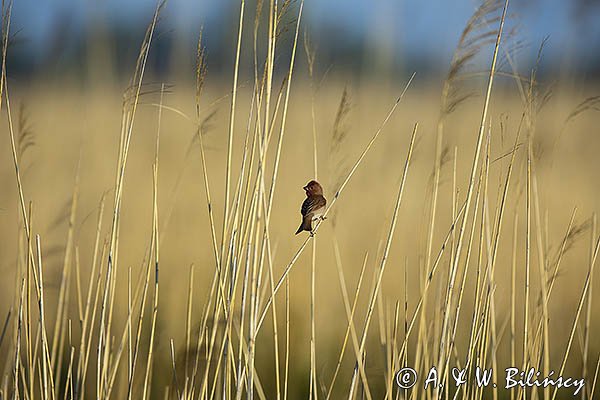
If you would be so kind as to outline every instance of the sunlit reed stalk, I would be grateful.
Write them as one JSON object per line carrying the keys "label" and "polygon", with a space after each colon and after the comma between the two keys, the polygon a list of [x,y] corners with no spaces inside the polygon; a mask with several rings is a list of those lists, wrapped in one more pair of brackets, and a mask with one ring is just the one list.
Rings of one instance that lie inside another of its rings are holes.
{"label": "sunlit reed stalk", "polygon": [[[27,288],[27,304],[26,308],[27,316],[27,322],[25,332],[27,340],[29,397],[34,398],[35,355],[32,357],[32,344],[31,313],[31,294],[30,287],[34,286],[38,300],[42,297],[39,290],[41,284],[38,269],[36,265],[38,258],[35,257],[33,247],[34,246],[31,226],[32,212],[32,206],[31,202],[28,209],[25,205],[25,198],[20,169],[20,164],[16,145],[15,132],[13,125],[10,102],[7,79],[7,70],[6,66],[8,45],[12,10],[12,2],[10,1],[7,7],[2,2],[2,65],[0,77],[0,107],[5,101],[8,124],[8,128],[13,165],[15,173],[21,217],[27,245],[26,254],[27,280],[26,284]],[[37,350],[38,342],[36,337],[35,344]],[[33,276],[33,282],[31,282],[31,276]]]}
{"label": "sunlit reed stalk", "polygon": [[[476,194],[474,214],[475,218],[471,227],[471,231],[469,241],[469,249],[467,254],[467,258],[465,262],[465,270],[463,274],[463,278],[460,285],[458,301],[456,307],[454,323],[449,343],[450,347],[454,347],[458,326],[463,297],[470,264],[469,260],[471,256],[471,244],[473,243],[476,227],[476,222],[481,192],[481,185],[478,185]],[[472,370],[472,355],[469,351],[464,367],[469,368],[469,371]],[[481,222],[481,226],[483,226],[484,214],[483,210],[486,204],[483,199]],[[471,335],[471,341],[469,345],[469,349],[473,348],[473,335]],[[458,389],[455,393],[454,399],[456,399],[460,391]],[[449,389],[444,392],[449,396]],[[468,389],[463,387],[459,389],[466,390]],[[475,326],[475,321],[473,321],[472,326]],[[481,172],[485,172],[487,175],[487,169]],[[474,319],[478,316],[474,313]],[[447,363],[450,362],[448,358]]]}
{"label": "sunlit reed stalk", "polygon": [[[558,376],[562,376],[564,372],[566,364],[574,337],[575,333],[582,310],[590,285],[591,279],[600,247],[600,237],[594,247],[593,255],[580,298],[574,320],[571,329],[565,352],[562,360],[560,369],[558,372]],[[559,388],[555,386],[551,400],[555,400]]]}
{"label": "sunlit reed stalk", "polygon": [[[74,391],[76,397],[80,396],[83,400],[88,363],[91,346],[92,335],[88,333],[94,325],[99,296],[103,262],[104,258],[103,256],[98,257],[100,245],[100,236],[102,229],[102,220],[104,212],[105,197],[103,194],[98,209],[98,216],[97,220],[91,269],[84,314],[81,324],[81,338],[79,346],[79,355],[77,363],[77,378]],[[93,305],[92,302],[92,294],[95,292]],[[100,267],[96,275],[96,269],[99,264]],[[103,250],[107,248],[104,245]],[[97,282],[95,286],[93,282]]]}
{"label": "sunlit reed stalk", "polygon": [[[390,227],[378,273],[376,283],[369,305],[367,313],[366,320],[360,343],[359,351],[360,359],[356,359],[358,364],[364,363],[362,358],[365,350],[366,340],[375,303],[376,299],[378,298],[385,269],[396,227],[398,214],[401,202],[412,154],[415,139],[418,127],[418,124],[415,124],[408,149],[406,160],[396,201]],[[352,384],[353,386],[356,379],[356,375],[354,375]],[[370,398],[370,394],[367,387],[367,398]]]}
{"label": "sunlit reed stalk", "polygon": [[[127,325],[127,342],[128,364],[128,381],[133,383],[133,343],[132,326],[131,319],[129,319]],[[133,311],[132,306],[132,268],[130,267],[128,268],[127,305],[128,315],[132,315]]]}
{"label": "sunlit reed stalk", "polygon": [[[202,173],[209,218],[213,251],[215,259],[216,268],[219,273],[219,280],[220,278],[221,260],[218,247],[216,233],[214,218],[213,205],[211,198],[210,189],[204,143],[202,125],[198,124],[196,128],[196,136],[198,140],[201,158]],[[196,64],[196,95],[195,99],[196,117],[199,122],[200,119],[200,97],[204,83],[206,72],[206,65],[205,54],[202,42],[202,35],[200,35],[198,42],[198,46]],[[219,281],[221,292],[223,292],[222,283],[223,282]]]}
{"label": "sunlit reed stalk", "polygon": [[238,80],[242,39],[243,25],[243,21],[245,6],[245,0],[240,0],[240,8],[237,41],[235,56],[235,64],[233,74],[233,82],[230,112],[230,118],[228,136],[227,154],[225,186],[225,196],[222,239],[221,240],[220,258],[222,259],[226,240],[227,230],[227,224],[229,213],[229,204],[230,190],[232,150],[235,124],[235,114],[237,102]]}
{"label": "sunlit reed stalk", "polygon": [[[458,236],[456,248],[456,254],[451,266],[450,276],[448,286],[448,300],[447,305],[451,304],[454,297],[454,283],[456,278],[461,251],[463,243],[463,237],[467,222],[469,218],[470,211],[476,177],[476,172],[479,166],[479,162],[484,133],[487,121],[489,106],[494,79],[494,75],[498,56],[498,51],[500,44],[509,1],[505,0],[504,6],[500,20],[496,41],[491,63],[489,76],[486,93],[481,116],[481,120],[470,177],[465,206],[465,214],[458,232]],[[441,357],[445,357],[447,344],[445,340],[447,333],[449,321],[449,313],[447,307],[441,331],[440,356],[436,365],[442,366],[444,361]],[[438,388],[434,388],[434,395],[437,396]],[[441,374],[445,373],[442,369]]]}
{"label": "sunlit reed stalk", "polygon": [[184,396],[188,396],[192,389],[190,382],[191,380],[189,366],[191,362],[190,358],[192,350],[191,346],[192,324],[193,293],[194,283],[194,271],[195,267],[193,263],[190,266],[188,282],[188,288],[186,310],[185,338],[184,373],[185,379]]}
{"label": "sunlit reed stalk", "polygon": [[23,306],[25,294],[25,281],[23,278],[21,285],[19,300],[18,315],[17,329],[16,338],[13,377],[14,381],[13,388],[13,395],[15,398],[19,398],[19,378],[21,350],[21,336],[23,321]]}
{"label": "sunlit reed stalk", "polygon": [[[588,292],[588,296],[586,302],[587,304],[584,330],[582,370],[582,379],[586,379],[588,376],[588,364],[590,337],[593,295],[593,270],[590,276],[590,284]],[[597,234],[597,216],[595,212],[592,216],[592,225],[590,239],[590,266],[592,265],[593,259],[593,244]],[[582,394],[582,399],[586,399],[586,395],[590,398],[592,398],[589,390],[585,390]]]}
{"label": "sunlit reed stalk", "polygon": [[590,398],[593,398],[597,381],[598,373],[600,369],[600,357],[599,355],[596,367],[593,382],[590,391]]}
{"label": "sunlit reed stalk", "polygon": [[[155,148],[155,155],[153,165],[153,189],[152,208],[153,212],[152,223],[152,233],[154,249],[153,253],[154,275],[154,289],[153,298],[152,317],[149,346],[145,373],[142,400],[145,400],[149,393],[149,388],[154,362],[154,356],[153,358],[159,300],[159,251],[160,247],[159,238],[159,222],[158,199],[158,192],[159,186],[158,182],[159,162],[160,137],[162,118],[162,108],[159,108],[158,114],[157,129]],[[160,103],[162,106],[165,87],[162,83],[160,95]]]}
{"label": "sunlit reed stalk", "polygon": [[40,236],[36,234],[36,249],[38,272],[38,286],[39,296],[38,300],[40,328],[41,332],[41,344],[42,360],[40,361],[42,366],[43,388],[43,399],[54,399],[54,382],[49,350],[48,341],[46,331],[46,325],[44,301],[43,269],[42,264],[41,241]]}
{"label": "sunlit reed stalk", "polygon": [[403,358],[406,354],[409,339],[417,318],[420,314],[424,300],[427,296],[430,285],[437,271],[444,252],[449,242],[457,223],[463,214],[466,204],[463,204],[459,210],[455,219],[452,223],[444,239],[437,256],[432,264],[432,269],[428,272],[427,279],[423,287],[412,317],[408,323],[404,340],[400,350],[400,358]]}
{"label": "sunlit reed stalk", "polygon": [[[311,369],[310,380],[309,399],[313,398],[312,394],[314,390],[314,398],[317,398],[318,389],[317,382],[316,359],[316,337],[315,314],[315,290],[316,268],[317,241],[315,237],[312,248],[311,267],[311,300],[310,304],[311,324],[310,355],[310,360]],[[318,180],[318,153],[315,108],[314,70],[315,55],[313,49],[311,49],[305,31],[304,42],[304,48],[307,59],[311,94],[311,116],[313,155],[313,162],[314,180]]]}
{"label": "sunlit reed stalk", "polygon": [[362,284],[364,274],[367,264],[368,254],[365,254],[360,273],[354,294],[355,295],[351,306],[349,302],[349,297],[344,276],[338,242],[334,238],[334,247],[336,259],[336,265],[345,308],[348,322],[337,363],[326,397],[327,399],[331,398],[333,389],[340,369],[350,335],[352,335],[352,342],[356,353],[358,349],[358,341],[354,323],[354,317]]}
{"label": "sunlit reed stalk", "polygon": [[[516,279],[517,257],[518,229],[518,214],[516,211],[514,215],[513,230],[512,255],[511,272],[511,280],[510,325],[510,359],[511,365],[517,365],[516,362]],[[514,400],[515,394],[512,390],[509,399]]]}
{"label": "sunlit reed stalk", "polygon": [[[473,308],[471,322],[467,353],[464,367],[468,370],[467,375],[471,376],[475,368],[475,364],[474,360],[478,360],[478,363],[482,363],[480,351],[483,341],[483,328],[485,325],[485,301],[488,297],[483,294],[489,294],[489,290],[484,292],[485,287],[489,288],[488,281],[484,279],[486,270],[484,270],[484,251],[486,247],[485,234],[485,230],[488,217],[486,210],[488,205],[489,147],[489,135],[488,133],[486,151],[486,162],[481,170],[477,187],[474,215],[465,263],[465,274],[467,273],[467,269],[471,255],[471,250],[474,233],[473,229],[478,228],[477,234],[479,238],[476,263],[477,267]],[[472,385],[468,385],[462,388],[464,397],[470,397],[477,398],[479,388]],[[477,228],[477,213],[480,197],[481,199],[481,208],[480,223]],[[457,313],[460,311],[460,293],[459,295],[459,306],[456,307]],[[460,390],[457,390],[454,397],[455,399],[459,394]],[[455,327],[458,322],[455,318]],[[447,363],[445,369],[447,370]]]}
{"label": "sunlit reed stalk", "polygon": [[[59,381],[60,379],[60,369],[56,359],[59,346],[59,339],[64,329],[62,322],[63,318],[67,318],[65,309],[68,305],[69,297],[68,285],[70,281],[71,273],[71,261],[73,249],[73,236],[74,226],[77,209],[79,186],[79,163],[78,163],[72,199],[71,200],[71,208],[68,221],[69,228],[67,235],[66,245],[60,284],[56,318],[54,327],[51,356],[53,368],[56,367],[55,372]],[[60,347],[62,348],[62,342]]]}
{"label": "sunlit reed stalk", "polygon": [[135,118],[151,43],[161,9],[165,2],[159,2],[155,10],[152,21],[147,30],[146,35],[142,44],[131,85],[134,95],[131,104],[127,101],[127,92],[124,101],[117,169],[115,181],[113,213],[110,235],[110,242],[104,292],[103,294],[99,336],[97,366],[97,398],[103,397],[109,393],[110,355],[111,351],[110,344],[110,339],[115,291],[118,252],[120,216],[125,173]]}
{"label": "sunlit reed stalk", "polygon": [[289,279],[286,279],[285,299],[286,309],[286,319],[285,324],[286,328],[285,345],[285,353],[284,372],[284,376],[283,399],[287,400],[288,393],[289,377],[290,351],[291,346],[290,345],[290,294]]}
{"label": "sunlit reed stalk", "polygon": [[[526,241],[525,246],[525,266],[524,295],[524,309],[523,340],[522,369],[524,370],[530,361],[529,350],[529,312],[530,308],[529,304],[530,300],[530,274],[531,220],[531,153],[528,149],[527,156],[526,179],[526,233],[525,237]],[[519,387],[519,392],[518,399],[522,398],[526,399],[527,397],[526,391]],[[528,138],[528,148],[531,146],[531,138]]]}

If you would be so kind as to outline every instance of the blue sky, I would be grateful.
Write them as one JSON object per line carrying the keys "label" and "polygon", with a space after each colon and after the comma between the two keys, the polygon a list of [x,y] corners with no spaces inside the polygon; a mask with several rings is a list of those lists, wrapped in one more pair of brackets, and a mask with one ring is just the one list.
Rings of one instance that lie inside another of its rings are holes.
{"label": "blue sky", "polygon": [[[468,0],[305,0],[305,22],[314,28],[333,27],[360,38],[375,41],[385,37],[396,51],[424,52],[449,57],[466,22],[477,6],[478,1]],[[590,43],[597,47],[600,37],[600,24],[595,23],[600,15],[600,7],[596,7],[581,18],[576,18],[572,0],[512,0],[511,9],[519,23],[521,36],[530,46],[529,52],[535,54],[537,47],[545,36],[550,36],[545,56],[557,60],[566,53],[577,61],[586,62],[593,54],[589,50]],[[108,20],[142,24],[146,24],[156,4],[151,0],[16,0],[13,14],[13,29],[20,29],[20,35],[25,37],[31,46],[44,46],[45,40],[56,26],[58,17],[67,18],[75,30],[81,30],[92,16],[99,13]],[[238,0],[170,0],[167,5],[165,23],[175,30],[197,32],[199,25],[208,25],[217,20],[227,7],[235,7]]]}

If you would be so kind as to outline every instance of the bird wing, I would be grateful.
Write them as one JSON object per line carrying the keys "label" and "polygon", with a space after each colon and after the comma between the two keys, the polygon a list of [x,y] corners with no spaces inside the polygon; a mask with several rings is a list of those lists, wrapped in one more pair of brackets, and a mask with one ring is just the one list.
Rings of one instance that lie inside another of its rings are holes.
{"label": "bird wing", "polygon": [[302,204],[301,213],[304,217],[311,213],[325,206],[326,204],[326,200],[323,196],[319,195],[313,195],[306,198]]}

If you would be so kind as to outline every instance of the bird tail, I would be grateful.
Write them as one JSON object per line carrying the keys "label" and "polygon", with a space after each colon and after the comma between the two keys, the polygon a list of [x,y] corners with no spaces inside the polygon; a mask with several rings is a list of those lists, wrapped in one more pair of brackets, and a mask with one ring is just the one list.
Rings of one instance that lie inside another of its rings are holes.
{"label": "bird tail", "polygon": [[309,217],[305,217],[302,222],[300,226],[296,232],[296,235],[303,231],[311,231],[312,229],[312,223],[311,225],[312,219]]}

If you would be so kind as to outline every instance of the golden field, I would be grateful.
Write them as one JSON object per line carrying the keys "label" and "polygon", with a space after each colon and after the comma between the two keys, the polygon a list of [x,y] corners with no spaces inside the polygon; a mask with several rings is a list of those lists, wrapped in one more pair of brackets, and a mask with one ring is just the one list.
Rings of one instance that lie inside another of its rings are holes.
{"label": "golden field", "polygon": [[[0,180],[0,318],[7,323],[0,343],[2,374],[0,398],[148,398],[365,398],[432,398],[448,395],[464,398],[522,398],[523,391],[488,388],[478,391],[472,381],[458,391],[452,385],[451,367],[480,366],[502,372],[510,366],[560,371],[563,376],[585,377],[584,398],[592,398],[600,350],[594,338],[598,330],[597,276],[589,273],[595,262],[598,236],[595,215],[600,206],[599,168],[595,88],[557,84],[546,102],[544,97],[550,82],[523,83],[524,96],[512,77],[496,76],[487,115],[480,130],[488,77],[475,81],[474,94],[450,113],[442,113],[444,80],[415,77],[393,113],[388,114],[407,84],[407,79],[354,81],[340,73],[327,76],[316,89],[303,60],[297,66],[286,94],[285,72],[271,74],[271,104],[251,77],[241,77],[237,89],[208,72],[196,112],[196,81],[182,79],[162,93],[160,85],[134,79],[141,92],[123,101],[125,86],[112,82],[8,83],[4,92],[2,122]],[[332,208],[312,239],[307,233],[294,236],[304,195],[301,187],[315,177],[315,147],[317,174]],[[407,365],[425,374],[442,359],[448,391],[398,390],[392,374]],[[526,398],[571,398],[573,389],[527,389]],[[225,202],[228,153],[231,157],[229,202]],[[267,317],[254,337],[251,328],[263,314]],[[280,281],[273,306],[269,307],[272,287]],[[434,218],[431,214],[434,188],[438,188]],[[89,351],[89,364],[82,368],[83,349]],[[235,119],[230,121],[233,92],[235,96]],[[272,119],[273,130],[265,129],[265,115]],[[88,371],[82,388],[77,388],[83,370]],[[330,391],[342,349],[340,371]],[[339,106],[347,89],[347,110]],[[414,128],[411,162],[406,163]],[[479,136],[483,141],[473,170]],[[264,156],[264,172],[256,164]],[[206,184],[212,201],[207,208]],[[442,147],[435,147],[441,129]]]}

